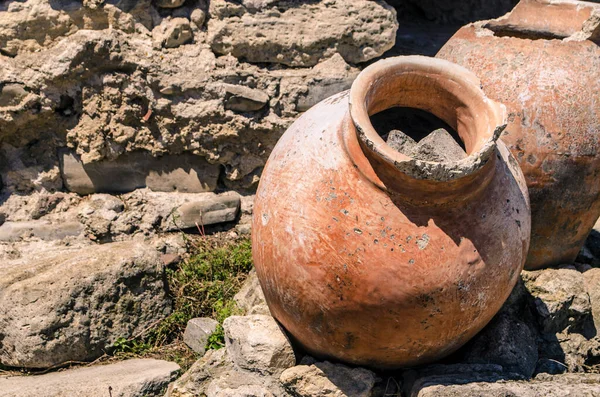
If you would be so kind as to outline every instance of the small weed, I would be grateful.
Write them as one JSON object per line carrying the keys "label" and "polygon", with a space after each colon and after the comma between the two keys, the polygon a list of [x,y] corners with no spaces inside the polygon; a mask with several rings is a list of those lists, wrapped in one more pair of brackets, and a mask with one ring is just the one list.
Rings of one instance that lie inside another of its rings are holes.
{"label": "small weed", "polygon": [[121,354],[128,354],[139,355],[144,353],[152,347],[150,345],[144,342],[135,339],[129,340],[122,337],[119,337],[114,343],[112,347],[114,349],[112,353],[116,355]]}

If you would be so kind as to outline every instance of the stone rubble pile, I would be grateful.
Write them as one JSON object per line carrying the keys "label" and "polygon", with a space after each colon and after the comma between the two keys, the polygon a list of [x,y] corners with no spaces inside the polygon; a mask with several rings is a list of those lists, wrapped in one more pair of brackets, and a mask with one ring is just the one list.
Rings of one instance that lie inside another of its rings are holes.
{"label": "stone rubble pile", "polygon": [[217,351],[211,350],[186,373],[172,385],[168,395],[174,397],[202,395],[213,396],[297,396],[310,397],[333,396],[365,397],[386,396],[465,396],[510,395],[527,396],[600,395],[600,376],[589,372],[598,372],[597,364],[600,360],[600,341],[595,328],[600,310],[599,289],[600,269],[577,263],[557,269],[523,272],[521,280],[498,315],[471,341],[457,353],[437,364],[399,371],[377,371],[318,360],[303,353],[298,347],[294,349],[285,333],[268,314],[248,314],[265,311],[266,305],[256,275],[252,272],[236,299],[238,305],[246,310],[247,315],[231,317],[225,321],[226,348]]}

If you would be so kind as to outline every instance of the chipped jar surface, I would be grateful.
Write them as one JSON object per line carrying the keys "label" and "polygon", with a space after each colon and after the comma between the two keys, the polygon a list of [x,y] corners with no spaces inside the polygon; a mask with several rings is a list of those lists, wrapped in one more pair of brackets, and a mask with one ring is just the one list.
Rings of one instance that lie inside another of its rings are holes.
{"label": "chipped jar surface", "polygon": [[[430,362],[454,352],[487,324],[503,304],[512,289],[523,266],[529,243],[530,227],[529,203],[524,178],[515,160],[498,137],[504,125],[504,108],[485,97],[477,78],[465,69],[447,61],[417,56],[389,58],[369,66],[359,76],[349,91],[332,96],[309,110],[292,125],[277,144],[263,172],[254,207],[253,248],[256,270],[271,312],[301,346],[315,356],[380,368],[404,367]],[[442,163],[418,160],[396,151],[381,138],[371,123],[370,115],[399,106],[424,110],[437,116],[458,132],[466,150],[466,158]]]}
{"label": "chipped jar surface", "polygon": [[530,269],[573,263],[600,213],[600,4],[569,0],[522,0],[512,12],[501,18],[468,25],[459,30],[440,51],[437,57],[455,62],[471,70],[481,78],[484,91],[490,98],[506,105],[508,113],[508,125],[501,138],[516,158],[526,178],[531,199],[532,219],[531,245],[525,268]]}

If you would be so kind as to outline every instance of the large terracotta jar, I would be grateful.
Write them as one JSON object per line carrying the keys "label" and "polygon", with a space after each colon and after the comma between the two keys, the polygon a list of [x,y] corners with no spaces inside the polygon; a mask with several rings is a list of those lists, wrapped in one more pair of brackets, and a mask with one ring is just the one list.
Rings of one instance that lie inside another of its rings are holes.
{"label": "large terracotta jar", "polygon": [[[528,198],[522,172],[506,147],[497,140],[503,124],[503,107],[486,98],[476,77],[463,68],[446,61],[416,56],[384,59],[368,67],[357,77],[350,91],[330,97],[309,110],[292,125],[277,144],[266,165],[256,195],[253,224],[253,252],[257,273],[272,314],[304,349],[315,356],[381,368],[408,366],[429,362],[455,351],[486,325],[502,305],[518,279],[529,245],[530,221]],[[390,148],[374,129],[369,116],[392,107],[418,108],[433,113],[457,130],[469,156],[461,161],[439,163],[415,160]]]}
{"label": "large terracotta jar", "polygon": [[573,262],[600,214],[600,49],[600,4],[576,1],[553,1],[549,3],[531,0],[521,1],[511,13],[496,20],[480,22],[462,27],[440,51],[437,56],[465,66],[480,77],[485,92],[489,97],[506,105],[508,110],[508,126],[501,138],[516,157],[525,175],[531,199],[532,219],[531,245],[525,268],[534,269]]}

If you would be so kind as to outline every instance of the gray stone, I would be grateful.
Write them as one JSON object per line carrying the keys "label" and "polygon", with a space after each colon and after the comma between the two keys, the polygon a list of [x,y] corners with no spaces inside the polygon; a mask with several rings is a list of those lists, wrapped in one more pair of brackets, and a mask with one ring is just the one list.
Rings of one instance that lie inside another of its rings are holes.
{"label": "gray stone", "polygon": [[505,313],[499,313],[469,344],[463,362],[467,363],[490,364],[498,364],[510,372],[519,373],[526,377],[531,377],[535,371],[538,357],[537,334],[525,323],[517,318]]}
{"label": "gray stone", "polygon": [[134,359],[106,365],[99,365],[88,367],[84,367],[34,376],[0,377],[0,394],[4,397],[55,397],[78,396],[139,397],[163,396],[165,390],[171,381],[175,379],[180,369],[176,363],[152,359]]}
{"label": "gray stone", "polygon": [[413,149],[410,156],[419,160],[435,162],[450,162],[462,160],[466,157],[466,153],[464,151],[452,136],[444,129],[437,129],[419,141]]}
{"label": "gray stone", "polygon": [[189,320],[184,331],[183,340],[192,350],[201,355],[205,353],[206,349],[206,345],[211,334],[215,332],[219,323],[212,318],[194,318]]}
{"label": "gray stone", "polygon": [[352,368],[339,364],[334,364],[327,362],[318,362],[311,365],[299,365],[288,369],[283,372],[280,377],[281,382],[294,396],[319,397],[370,397],[376,381],[376,377],[374,373],[368,370],[361,368]]}
{"label": "gray stone", "polygon": [[66,246],[55,246],[51,249],[23,250],[15,260],[0,261],[0,336],[0,365],[33,368],[46,368],[69,361],[90,361],[102,355],[119,337],[131,338],[170,313],[172,304],[167,296],[161,259],[159,254],[152,245],[141,241],[98,245]]}
{"label": "gray stone", "polygon": [[199,8],[195,8],[192,12],[190,16],[190,19],[196,26],[199,29],[203,27],[206,20],[206,12]]}
{"label": "gray stone", "polygon": [[411,397],[478,397],[484,396],[497,397],[504,396],[537,397],[541,396],[548,397],[579,396],[600,396],[600,376],[596,374],[567,374],[554,376],[548,375],[539,376],[530,381],[504,381],[496,379],[484,380],[471,380],[467,379],[457,380],[450,377],[442,378],[423,378],[413,388],[410,394]]}
{"label": "gray stone", "polygon": [[214,224],[232,221],[236,218],[240,207],[240,196],[236,193],[232,192],[208,197],[199,197],[199,200],[186,202],[173,212],[173,224],[167,230],[173,230],[204,226]]}
{"label": "gray stone", "polygon": [[208,23],[208,43],[216,54],[231,54],[237,58],[243,58],[251,62],[281,63],[290,66],[315,66],[319,61],[330,57],[337,52],[349,63],[359,63],[368,61],[381,55],[393,46],[398,25],[395,10],[382,1],[352,0],[333,0],[326,2],[260,2],[259,8],[247,8],[225,0],[211,0],[210,5],[210,19]]}
{"label": "gray stone", "polygon": [[226,92],[225,101],[225,108],[228,109],[240,112],[248,112],[257,111],[263,108],[269,102],[269,96],[265,93],[257,89],[253,89],[245,86],[228,84],[222,84]]}
{"label": "gray stone", "polygon": [[186,0],[154,0],[154,4],[159,7],[162,8],[176,8],[180,7],[184,4]]}
{"label": "gray stone", "polygon": [[271,315],[268,307],[261,287],[255,269],[252,269],[247,278],[244,282],[238,293],[234,296],[234,300],[239,307],[244,310],[246,315],[256,314]]}
{"label": "gray stone", "polygon": [[184,18],[175,18],[171,19],[165,19],[160,25],[153,29],[152,34],[154,43],[156,47],[171,48],[175,48],[192,41],[193,39],[193,33],[188,19]]}
{"label": "gray stone", "polygon": [[81,194],[102,193],[123,193],[132,191],[139,188],[147,187],[154,191],[174,191],[190,193],[213,191],[216,187],[220,171],[219,166],[210,164],[201,157],[190,154],[174,155],[168,155],[160,157],[154,157],[144,152],[136,152],[123,155],[113,161],[102,161],[85,164],[73,153],[69,151],[62,151],[60,156],[61,162],[61,171],[65,185],[68,190]]}
{"label": "gray stone", "polygon": [[6,215],[4,213],[0,212],[0,226],[1,226],[5,223],[6,219]]}
{"label": "gray stone", "polygon": [[597,333],[600,334],[600,268],[593,268],[583,273],[583,276],[585,288],[589,296],[594,325]]}
{"label": "gray stone", "polygon": [[316,104],[329,97],[340,92],[350,89],[355,76],[347,77],[341,77],[327,77],[314,79],[308,86],[306,93],[299,96],[297,103],[296,109],[301,112],[306,111]]}
{"label": "gray stone", "polygon": [[572,268],[565,268],[561,269],[549,269],[531,272],[523,272],[522,275],[527,289],[534,300],[533,304],[541,326],[541,333],[555,334],[564,331],[568,327],[579,323],[591,315],[591,307],[589,295],[586,291],[583,274]]}
{"label": "gray stone", "polygon": [[0,242],[12,242],[30,238],[37,238],[43,240],[60,240],[69,237],[78,236],[82,234],[84,230],[84,225],[75,220],[67,220],[60,222],[52,222],[44,220],[36,220],[32,221],[13,222],[9,221],[0,224]]}
{"label": "gray stone", "polygon": [[167,393],[167,397],[195,397],[200,396],[219,397],[291,397],[274,377],[262,375],[256,372],[246,371],[234,365],[228,356],[226,348],[218,350],[210,350],[173,384]]}
{"label": "gray stone", "polygon": [[226,319],[223,324],[227,351],[233,362],[240,368],[265,374],[278,375],[286,369],[294,366],[296,361],[293,349],[288,338],[280,327],[271,316],[263,315],[251,315],[249,316],[233,316]]}
{"label": "gray stone", "polygon": [[410,155],[414,149],[417,144],[416,141],[401,131],[399,130],[393,130],[389,132],[386,142],[387,144],[397,151],[403,154]]}
{"label": "gray stone", "polygon": [[11,84],[6,84],[0,85],[0,107],[4,107],[15,106],[19,105],[21,102],[28,94],[23,85],[22,84]]}

